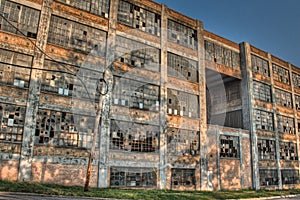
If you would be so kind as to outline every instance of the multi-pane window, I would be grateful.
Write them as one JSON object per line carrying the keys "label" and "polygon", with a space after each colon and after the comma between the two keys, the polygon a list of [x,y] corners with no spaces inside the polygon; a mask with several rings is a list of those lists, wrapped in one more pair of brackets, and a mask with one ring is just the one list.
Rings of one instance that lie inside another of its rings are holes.
{"label": "multi-pane window", "polygon": [[92,141],[91,142],[93,132],[95,117],[79,115],[69,113],[50,110],[45,110],[39,109],[37,116],[37,121],[35,135],[35,144],[40,144],[53,146],[68,147],[73,147],[90,148]]}
{"label": "multi-pane window", "polygon": [[281,170],[282,184],[288,185],[289,184],[299,184],[299,170],[295,169],[283,169]]}
{"label": "multi-pane window", "polygon": [[191,94],[184,92],[171,89],[167,89],[168,100],[167,107],[168,111],[167,111],[169,115],[188,116],[186,117],[198,118],[199,116],[199,105],[198,96],[193,94]]}
{"label": "multi-pane window", "polygon": [[295,126],[294,119],[290,117],[279,115],[277,115],[278,121],[278,131],[282,133],[295,134]]}
{"label": "multi-pane window", "polygon": [[158,141],[159,143],[159,128],[160,127],[146,124],[140,124],[132,122],[128,122],[115,120],[111,121],[110,144],[110,149],[117,150],[136,152],[157,152],[159,148]]}
{"label": "multi-pane window", "polygon": [[272,64],[273,70],[273,79],[277,81],[285,84],[290,85],[290,81],[289,72],[288,70],[275,64]]}
{"label": "multi-pane window", "polygon": [[278,89],[276,89],[275,92],[275,97],[276,103],[282,106],[290,108],[294,107],[292,105],[292,94],[288,92]]}
{"label": "multi-pane window", "polygon": [[261,110],[255,110],[254,112],[255,118],[255,122],[257,130],[258,129],[264,130],[273,131],[273,114],[270,112],[263,111]]}
{"label": "multi-pane window", "polygon": [[146,32],[157,36],[160,36],[161,17],[160,15],[144,9],[138,6],[132,4],[128,2],[121,0],[120,2],[119,0],[118,15],[118,22],[126,25]]}
{"label": "multi-pane window", "polygon": [[40,11],[21,5],[7,0],[4,0],[0,1],[1,6],[0,7],[0,12],[9,22],[15,26],[15,27],[9,24],[6,20],[1,17],[0,20],[0,29],[9,32],[14,33],[19,35],[23,35],[23,34],[28,37],[35,38],[37,37],[38,26],[40,14]]}
{"label": "multi-pane window", "polygon": [[115,167],[111,167],[110,172],[110,186],[115,187],[156,187],[157,179],[157,175],[156,169],[152,168],[135,168]]}
{"label": "multi-pane window", "polygon": [[300,75],[296,73],[293,72],[292,74],[293,84],[294,87],[299,89],[300,87]]}
{"label": "multi-pane window", "polygon": [[253,81],[253,88],[254,98],[259,100],[267,102],[271,102],[272,101],[271,94],[271,87],[269,85],[255,81]]}
{"label": "multi-pane window", "polygon": [[[97,102],[99,99],[100,93],[103,86],[99,79],[103,76],[102,73],[90,70],[89,71],[85,70],[80,70],[76,75],[76,77],[69,74],[56,72],[52,72],[44,71],[42,76],[42,80],[41,91],[46,92],[53,93],[65,96],[70,96],[83,99],[94,98]],[[67,72],[72,72],[76,73],[77,68],[73,66],[56,62],[55,61],[45,60],[44,65],[44,69],[51,70],[59,70]],[[85,86],[84,88],[83,83]],[[87,91],[89,94],[88,96]]]}
{"label": "multi-pane window", "polygon": [[223,158],[239,158],[239,138],[235,136],[221,135],[220,136],[220,157]]}
{"label": "multi-pane window", "polygon": [[258,151],[259,159],[264,160],[275,160],[276,158],[276,144],[275,140],[262,139],[258,139],[257,142]]}
{"label": "multi-pane window", "polygon": [[[29,84],[30,73],[30,69],[32,62],[32,56],[27,55],[1,49],[0,50],[0,59],[2,63],[0,63],[0,83],[4,84],[18,86],[16,87],[28,88]],[[9,65],[12,64],[14,65]]]}
{"label": "multi-pane window", "polygon": [[198,82],[198,65],[197,61],[192,60],[175,54],[168,52],[168,62],[167,60],[168,66],[168,75],[170,75],[181,79],[188,80],[194,82]]}
{"label": "multi-pane window", "polygon": [[142,43],[129,39],[120,36],[116,36],[116,53],[117,57],[116,60],[129,66],[142,68],[158,72],[160,69],[160,50],[158,49]]}
{"label": "multi-pane window", "polygon": [[179,186],[188,187],[194,187],[196,183],[195,182],[195,170],[193,169],[172,169],[172,180],[171,178],[172,183],[172,187],[181,187]]}
{"label": "multi-pane window", "polygon": [[260,181],[260,185],[263,186],[269,186],[278,185],[278,173],[277,169],[259,169]]}
{"label": "multi-pane window", "polygon": [[197,40],[198,42],[197,35],[197,31],[184,25],[177,22],[169,19],[168,22],[168,40],[170,40],[170,41],[184,46],[192,49],[197,50]]}
{"label": "multi-pane window", "polygon": [[300,110],[300,96],[296,95],[295,96],[295,105],[297,110]]}
{"label": "multi-pane window", "polygon": [[179,156],[186,155],[199,155],[200,143],[200,134],[198,131],[186,130],[174,128],[168,128],[168,134],[167,138],[168,142],[167,144],[168,149],[168,153],[172,155],[181,155]]}
{"label": "multi-pane window", "polygon": [[292,142],[282,142],[282,141],[278,144],[280,144],[280,159],[283,160],[289,160],[294,161],[298,160],[297,150],[296,143]]}
{"label": "multi-pane window", "polygon": [[205,40],[205,54],[206,60],[213,62],[219,63],[233,68],[238,69],[240,65],[240,60],[239,53],[231,50],[219,45],[214,43],[210,41]]}
{"label": "multi-pane window", "polygon": [[51,16],[51,18],[48,38],[48,42],[54,44],[59,45],[63,47],[70,48],[76,50],[85,52],[89,52],[93,50],[97,51],[97,55],[103,56],[105,51],[106,41],[106,32],[97,29],[81,24],[65,19],[55,16]]}
{"label": "multi-pane window", "polygon": [[25,114],[26,108],[22,106],[20,106],[8,104],[1,103],[0,106],[0,115],[1,119],[0,124],[0,141],[2,140],[14,142],[14,141],[21,142],[22,140],[24,122],[25,118]]}
{"label": "multi-pane window", "polygon": [[153,111],[159,111],[159,86],[154,85],[140,82],[133,80],[128,79],[119,77],[114,77],[113,100],[113,104],[116,105],[124,106],[137,109]]}
{"label": "multi-pane window", "polygon": [[269,65],[268,61],[257,56],[253,55],[251,55],[252,71],[252,72],[263,75],[268,77],[270,76]]}
{"label": "multi-pane window", "polygon": [[109,14],[109,8],[110,0],[79,0],[81,1],[75,0],[56,0],[63,3],[65,3],[79,9],[98,15],[103,17],[108,18]]}

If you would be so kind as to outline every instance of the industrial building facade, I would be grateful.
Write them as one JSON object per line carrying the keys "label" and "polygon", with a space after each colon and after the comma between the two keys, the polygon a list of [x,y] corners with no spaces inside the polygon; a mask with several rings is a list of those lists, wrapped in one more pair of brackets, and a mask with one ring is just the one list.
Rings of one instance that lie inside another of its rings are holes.
{"label": "industrial building facade", "polygon": [[0,0],[0,115],[0,180],[27,181],[68,185],[84,185],[89,155],[95,130],[95,119],[100,108],[101,117],[96,147],[96,158],[93,163],[91,187],[113,187],[191,190],[209,190],[255,188],[290,188],[299,186],[299,156],[300,84],[300,69],[293,65],[255,47],[246,42],[238,44],[203,29],[202,22],[192,19],[153,1],[143,0]]}

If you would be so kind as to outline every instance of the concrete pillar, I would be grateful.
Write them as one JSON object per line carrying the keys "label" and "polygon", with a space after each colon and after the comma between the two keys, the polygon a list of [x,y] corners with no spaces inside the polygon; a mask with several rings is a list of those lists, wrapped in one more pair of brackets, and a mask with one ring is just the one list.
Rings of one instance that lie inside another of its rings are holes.
{"label": "concrete pillar", "polygon": [[159,188],[161,189],[165,189],[167,184],[167,129],[167,121],[166,117],[167,111],[167,88],[166,86],[168,78],[167,77],[167,39],[168,41],[167,34],[167,29],[168,31],[167,23],[168,17],[166,12],[167,8],[165,5],[162,5],[161,26],[161,64],[160,97],[160,147],[160,151],[159,174]]}
{"label": "concrete pillar", "polygon": [[[33,69],[31,73],[30,80],[30,84],[28,92],[28,98],[25,118],[23,136],[22,147],[21,152],[19,172],[18,181],[31,181],[32,166],[32,162],[34,145],[34,136],[36,124],[36,119],[39,105],[40,91],[41,85],[42,71],[40,70]],[[46,48],[49,27],[52,10],[52,6],[53,0],[43,0],[39,24],[39,28],[36,41],[36,47],[34,51],[34,56],[33,61],[32,68],[43,68],[45,54],[39,50],[41,50],[45,52]]]}
{"label": "concrete pillar", "polygon": [[203,31],[203,27],[202,22],[198,21],[197,20],[197,24],[198,52],[198,61],[199,83],[199,95],[200,119],[199,123],[200,129],[200,145],[201,143],[200,150],[200,188],[198,189],[205,190],[209,190],[208,183],[208,162],[207,158],[208,154],[207,149],[207,122],[206,101],[206,86],[205,65],[205,51],[204,44]]}
{"label": "concrete pillar", "polygon": [[268,53],[268,59],[269,67],[271,82],[271,90],[273,111],[274,128],[276,145],[276,159],[278,178],[278,185],[279,189],[282,189],[281,168],[280,159],[280,147],[279,142],[278,123],[277,116],[278,112],[276,106],[275,90],[274,86],[273,73],[272,63],[271,54]]}
{"label": "concrete pillar", "polygon": [[[104,74],[104,78],[107,84],[107,93],[103,97],[103,105],[102,109],[100,129],[99,140],[99,160],[98,171],[99,169],[98,176],[98,188],[104,188],[109,187],[109,154],[110,132],[110,128],[111,122],[109,114],[112,101],[112,97],[113,77],[112,72],[110,67],[113,63],[115,58],[115,47],[116,29],[117,17],[118,5],[118,1],[110,1],[110,11],[109,24],[107,36],[106,49],[106,61]],[[104,87],[102,93],[106,93],[105,88]]]}
{"label": "concrete pillar", "polygon": [[251,52],[249,43],[244,42],[240,44],[241,72],[242,70],[242,82],[241,82],[243,90],[242,91],[243,118],[244,129],[250,130],[250,144],[251,148],[252,182],[252,187],[257,190],[260,189],[259,180],[259,174],[258,157],[257,138],[256,127],[254,119],[254,110],[253,105],[254,107],[253,86],[251,60]]}
{"label": "concrete pillar", "polygon": [[240,173],[241,188],[244,188],[244,171],[243,156],[243,134],[240,128],[239,133],[239,144],[240,160],[240,169],[241,175]]}

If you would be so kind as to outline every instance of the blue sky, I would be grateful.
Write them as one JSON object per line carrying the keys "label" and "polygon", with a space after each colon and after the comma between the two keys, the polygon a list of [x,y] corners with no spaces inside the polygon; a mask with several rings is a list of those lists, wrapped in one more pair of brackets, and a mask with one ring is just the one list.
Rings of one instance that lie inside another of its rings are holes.
{"label": "blue sky", "polygon": [[197,19],[202,21],[205,29],[226,38],[238,43],[245,41],[271,54],[300,67],[300,0],[155,0],[156,2],[164,4],[170,8],[186,15],[192,18]]}

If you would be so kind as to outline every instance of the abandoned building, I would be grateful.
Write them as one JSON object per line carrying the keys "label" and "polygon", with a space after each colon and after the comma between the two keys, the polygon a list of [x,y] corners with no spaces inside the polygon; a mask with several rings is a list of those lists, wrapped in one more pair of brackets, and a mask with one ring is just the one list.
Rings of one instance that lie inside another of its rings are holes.
{"label": "abandoned building", "polygon": [[[299,186],[299,170],[300,74],[299,68],[246,42],[238,44],[205,30],[201,21],[192,19],[162,5],[150,0],[0,0],[0,116],[0,180],[27,181],[68,185],[84,185],[89,154],[94,136],[98,135],[90,185],[94,187],[117,187],[171,189],[177,190],[212,190],[254,188],[290,188]],[[99,129],[95,128],[95,120],[99,109],[101,116]]]}

